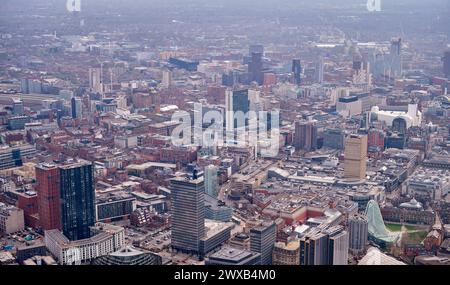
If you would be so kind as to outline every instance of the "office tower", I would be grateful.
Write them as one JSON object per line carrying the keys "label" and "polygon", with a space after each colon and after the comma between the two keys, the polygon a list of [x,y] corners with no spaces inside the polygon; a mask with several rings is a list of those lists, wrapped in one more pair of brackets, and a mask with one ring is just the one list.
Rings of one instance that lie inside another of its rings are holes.
{"label": "office tower", "polygon": [[443,66],[444,74],[449,80],[450,78],[450,50],[447,50],[444,55],[443,60]]}
{"label": "office tower", "polygon": [[315,75],[316,77],[316,82],[320,84],[322,84],[324,80],[324,61],[322,56],[320,56],[316,65]]}
{"label": "office tower", "polygon": [[241,90],[237,90],[233,91],[229,90],[226,91],[225,99],[226,105],[226,121],[227,131],[232,131],[237,128],[241,128],[246,125],[246,121],[241,121],[235,118],[237,112],[242,112],[241,116],[242,115],[246,115],[250,109],[249,94],[249,89],[245,89]]}
{"label": "office tower", "polygon": [[317,147],[317,127],[314,122],[297,121],[295,124],[294,147],[298,150],[314,151]]}
{"label": "office tower", "polygon": [[352,253],[356,255],[362,254],[364,252],[366,245],[368,241],[368,221],[366,216],[361,214],[356,214],[349,217],[348,221],[349,237],[349,248]]}
{"label": "office tower", "polygon": [[89,83],[90,89],[94,92],[102,94],[103,92],[102,73],[102,72],[101,68],[90,68],[89,71]]}
{"label": "office tower", "polygon": [[57,166],[53,164],[42,163],[35,167],[37,186],[36,184],[36,189],[38,196],[39,219],[40,227],[44,230],[61,229],[61,220],[60,197],[59,170]]}
{"label": "office tower", "polygon": [[218,174],[217,176],[218,171],[218,167],[214,165],[210,165],[205,167],[205,193],[212,197],[217,198],[218,194],[217,192],[218,190]]}
{"label": "office tower", "polygon": [[204,190],[204,181],[203,177],[195,179],[181,177],[171,179],[170,183],[172,206],[172,217],[171,238],[172,248],[175,250],[192,254],[200,254],[200,241],[205,235],[205,213]]}
{"label": "office tower", "polygon": [[299,265],[300,259],[300,244],[298,240],[294,241],[292,241],[286,244],[283,242],[277,242],[274,247],[273,252],[273,265]]}
{"label": "office tower", "polygon": [[13,99],[12,114],[15,115],[23,115],[24,111],[24,107],[23,102],[21,99]]}
{"label": "office tower", "polygon": [[327,265],[348,265],[349,236],[348,231],[347,233],[342,226],[337,226],[327,230],[326,233],[329,239],[328,244],[328,260]]}
{"label": "office tower", "polygon": [[161,85],[162,87],[167,89],[171,87],[172,83],[172,75],[171,71],[166,69],[167,70],[163,70],[162,75],[162,80]]}
{"label": "office tower", "polygon": [[326,129],[323,133],[323,146],[328,148],[342,150],[344,149],[345,134],[343,130],[339,129]]}
{"label": "office tower", "polygon": [[95,221],[95,201],[94,178],[94,168],[91,162],[80,160],[79,161],[69,162],[59,166],[60,197],[61,201],[61,222],[64,235],[71,240],[76,240],[85,239],[90,237],[90,227],[94,225]]}
{"label": "office tower", "polygon": [[348,264],[348,244],[349,246],[348,232],[344,230],[344,226],[333,226],[335,227],[324,228],[316,228],[312,230],[300,239],[300,265],[344,265]]}
{"label": "office tower", "polygon": [[262,71],[263,69],[262,57],[263,53],[255,53],[255,52],[251,54],[251,60],[248,65],[249,79],[250,82],[257,82],[259,86],[263,84],[263,82],[264,76]]}
{"label": "office tower", "polygon": [[301,83],[301,78],[302,68],[300,59],[294,59],[292,63],[292,72],[294,76],[294,82],[296,85],[300,85]]}
{"label": "office tower", "polygon": [[249,55],[253,55],[251,54],[256,53],[264,54],[264,46],[259,44],[254,44],[249,46]]}
{"label": "office tower", "polygon": [[81,119],[82,117],[82,102],[81,98],[79,98],[73,97],[71,100],[71,114],[73,119]]}
{"label": "office tower", "polygon": [[260,226],[250,229],[250,248],[252,252],[256,252],[261,254],[261,265],[272,265],[272,254],[274,245],[276,241],[276,227],[275,223],[271,222],[263,222]]}
{"label": "office tower", "polygon": [[368,146],[367,135],[360,135],[352,134],[347,138],[345,146],[344,176],[344,177],[349,178],[364,179],[366,175],[367,144]]}
{"label": "office tower", "polygon": [[300,239],[300,265],[327,265],[328,262],[327,257],[327,252],[328,248],[327,246],[328,242],[328,238],[325,234],[321,232],[314,231],[304,236]]}
{"label": "office tower", "polygon": [[391,40],[390,57],[390,77],[393,78],[400,78],[402,75],[402,42],[401,38],[396,38]]}

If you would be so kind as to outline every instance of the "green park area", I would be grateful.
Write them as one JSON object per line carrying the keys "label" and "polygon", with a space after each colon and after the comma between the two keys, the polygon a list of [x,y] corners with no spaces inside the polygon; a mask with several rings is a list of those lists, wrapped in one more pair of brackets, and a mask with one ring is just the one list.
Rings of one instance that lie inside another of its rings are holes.
{"label": "green park area", "polygon": [[[429,232],[425,230],[423,226],[404,225],[408,233],[407,238],[408,243],[414,243],[418,244],[421,243],[428,233]],[[389,231],[394,232],[400,232],[402,229],[402,224],[386,223],[386,227]]]}

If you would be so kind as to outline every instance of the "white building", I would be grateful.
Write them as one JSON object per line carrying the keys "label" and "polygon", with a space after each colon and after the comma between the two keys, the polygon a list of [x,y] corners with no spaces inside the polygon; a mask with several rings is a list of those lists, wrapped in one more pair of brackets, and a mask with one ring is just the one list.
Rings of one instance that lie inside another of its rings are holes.
{"label": "white building", "polygon": [[85,239],[75,241],[71,241],[58,230],[53,230],[45,231],[45,244],[48,249],[58,261],[62,265],[79,264],[96,258],[102,256],[107,255],[120,249],[125,245],[125,233],[124,228],[103,223],[97,223],[96,226],[91,228],[92,237]]}
{"label": "white building", "polygon": [[422,119],[422,113],[418,109],[417,104],[409,104],[407,112],[397,111],[383,111],[377,106],[372,107],[371,112],[373,117],[375,117],[377,121],[385,122],[387,126],[392,126],[395,119],[398,118],[404,119],[408,128],[415,126],[420,126]]}
{"label": "white building", "polygon": [[218,167],[214,165],[209,165],[205,167],[205,171],[204,176],[205,174],[205,191],[209,196],[217,198],[218,192],[217,194],[218,183],[218,179],[217,175],[218,171]]}

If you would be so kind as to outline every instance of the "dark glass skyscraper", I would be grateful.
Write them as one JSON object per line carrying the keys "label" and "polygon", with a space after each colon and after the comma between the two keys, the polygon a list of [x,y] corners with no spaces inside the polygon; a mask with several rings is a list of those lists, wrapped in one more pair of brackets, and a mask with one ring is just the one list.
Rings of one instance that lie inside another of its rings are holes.
{"label": "dark glass skyscraper", "polygon": [[205,213],[204,190],[204,181],[203,177],[195,179],[183,178],[174,178],[170,180],[170,185],[172,201],[172,226],[171,230],[172,236],[171,238],[172,248],[179,251],[194,254],[199,254],[200,239],[202,239],[205,235]]}
{"label": "dark glass skyscraper", "polygon": [[256,252],[261,254],[261,265],[272,265],[272,253],[276,240],[276,227],[275,223],[271,222],[264,222],[262,225],[251,229],[250,232],[250,248],[252,252]]}
{"label": "dark glass skyscraper", "polygon": [[443,67],[445,76],[449,79],[450,79],[450,50],[447,50],[444,55],[443,60]]}
{"label": "dark glass skyscraper", "polygon": [[250,82],[256,81],[259,85],[262,85],[264,80],[264,76],[262,71],[263,69],[263,65],[262,58],[263,54],[255,52],[251,54],[251,61],[248,65],[248,69]]}
{"label": "dark glass skyscraper", "polygon": [[94,178],[94,170],[93,165],[89,162],[81,160],[75,162],[62,165],[59,168],[59,172],[61,208],[61,224],[64,235],[71,240],[85,239],[90,237],[90,227],[94,225],[95,221],[95,201]]}
{"label": "dark glass skyscraper", "polygon": [[[249,96],[249,89],[244,89],[242,90],[237,90],[230,92],[226,95],[226,103],[227,113],[228,111],[230,116],[229,120],[230,122],[234,121],[233,126],[234,129],[244,127],[243,123],[236,118],[231,117],[235,116],[237,112],[242,112],[245,116],[249,111],[250,107]],[[244,122],[245,125],[247,125],[248,120],[246,119]]]}
{"label": "dark glass skyscraper", "polygon": [[292,72],[294,76],[294,82],[296,85],[300,85],[301,83],[301,76],[302,68],[300,59],[294,59],[292,65]]}

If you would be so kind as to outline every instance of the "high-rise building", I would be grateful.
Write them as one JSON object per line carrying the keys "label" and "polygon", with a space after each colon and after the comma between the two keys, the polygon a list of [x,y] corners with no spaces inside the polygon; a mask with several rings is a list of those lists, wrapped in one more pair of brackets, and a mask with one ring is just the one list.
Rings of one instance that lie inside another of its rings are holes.
{"label": "high-rise building", "polygon": [[300,265],[326,265],[328,261],[327,260],[327,251],[328,249],[327,244],[328,240],[326,235],[321,232],[311,232],[306,235],[300,239]]}
{"label": "high-rise building", "polygon": [[250,82],[254,82],[253,81],[258,83],[258,85],[262,85],[264,77],[263,72],[263,65],[262,58],[263,54],[258,52],[253,52],[251,55],[251,60],[248,65],[249,79]]}
{"label": "high-rise building", "polygon": [[330,229],[326,232],[329,238],[328,245],[328,265],[347,265],[348,263],[349,239],[349,235],[347,231],[343,230],[343,226],[338,226]]}
{"label": "high-rise building", "polygon": [[402,39],[400,38],[396,38],[391,40],[390,57],[390,77],[393,78],[399,78],[401,77],[403,72],[402,69]]}
{"label": "high-rise building", "polygon": [[302,68],[300,59],[294,59],[292,63],[292,72],[294,76],[294,82],[296,85],[300,85],[301,83],[301,78]]}
{"label": "high-rise building", "polygon": [[[243,128],[249,121],[245,119],[245,115],[248,114],[250,108],[249,93],[249,89],[244,89],[242,90],[234,90],[236,91],[227,90],[225,95],[226,111],[226,128],[227,132],[234,132],[235,129],[239,128]],[[240,121],[239,119],[242,115],[242,119]]]}
{"label": "high-rise building", "polygon": [[59,180],[59,168],[54,164],[43,163],[36,166],[35,170],[37,183],[36,188],[38,196],[39,221],[40,227],[44,230],[61,229],[60,187]]}
{"label": "high-rise building", "polygon": [[443,60],[443,66],[444,74],[449,80],[450,78],[450,50],[447,50],[444,55]]}
{"label": "high-rise building", "polygon": [[200,254],[200,241],[205,235],[205,213],[204,190],[204,181],[203,177],[192,179],[181,177],[170,179],[170,184],[172,204],[172,226],[171,230],[172,234],[171,240],[173,249],[192,254]]}
{"label": "high-rise building", "polygon": [[295,123],[294,146],[297,150],[302,150],[311,151],[317,149],[317,127],[314,121],[308,122],[302,121],[298,121]]}
{"label": "high-rise building", "polygon": [[81,98],[73,97],[71,100],[71,114],[73,119],[81,119],[82,117],[82,102]]}
{"label": "high-rise building", "polygon": [[261,265],[272,265],[272,254],[273,250],[276,240],[276,227],[275,223],[271,222],[263,222],[260,226],[250,229],[250,248],[252,252],[256,252],[261,254]]}
{"label": "high-rise building", "polygon": [[24,111],[24,105],[22,100],[20,99],[13,99],[12,114],[15,115],[23,115]]}
{"label": "high-rise building", "polygon": [[347,138],[345,146],[344,176],[344,177],[349,178],[364,179],[366,175],[367,145],[368,147],[367,135],[362,135],[352,134]]}
{"label": "high-rise building", "polygon": [[218,167],[214,165],[210,165],[205,167],[205,173],[204,171],[205,181],[205,191],[208,195],[212,197],[217,198],[218,194],[217,192],[218,188]]}
{"label": "high-rise building", "polygon": [[345,134],[343,130],[339,129],[326,129],[323,133],[323,146],[326,147],[333,149],[337,149],[341,150],[344,149]]}
{"label": "high-rise building", "polygon": [[317,83],[322,84],[324,81],[324,61],[322,56],[320,56],[317,63],[316,64],[315,72],[316,80]]}
{"label": "high-rise building", "polygon": [[94,225],[95,221],[95,201],[94,178],[94,168],[91,162],[81,160],[66,163],[59,166],[60,197],[61,201],[61,222],[63,234],[71,240],[76,240],[85,239],[90,237],[90,227]]}
{"label": "high-rise building", "polygon": [[377,148],[381,150],[384,150],[385,140],[386,133],[382,130],[374,128],[371,128],[368,133],[368,147],[371,148]]}
{"label": "high-rise building", "polygon": [[264,46],[260,44],[254,44],[249,46],[249,55],[253,55],[251,54],[256,53],[264,54]]}
{"label": "high-rise building", "polygon": [[349,240],[349,248],[352,253],[356,255],[362,254],[364,252],[366,245],[368,241],[368,222],[366,216],[360,214],[356,214],[349,217],[348,221],[349,235],[350,235]]}
{"label": "high-rise building", "polygon": [[336,226],[326,229],[321,229],[317,228],[308,233],[300,239],[300,265],[344,265],[348,264],[348,243],[349,245],[348,235],[343,226]]}
{"label": "high-rise building", "polygon": [[101,68],[90,68],[89,71],[89,81],[90,89],[94,92],[102,94],[103,92],[102,73],[102,72]]}
{"label": "high-rise building", "polygon": [[163,70],[162,75],[162,79],[161,86],[166,89],[171,87],[172,83],[172,74],[170,70],[166,69],[167,70]]}

